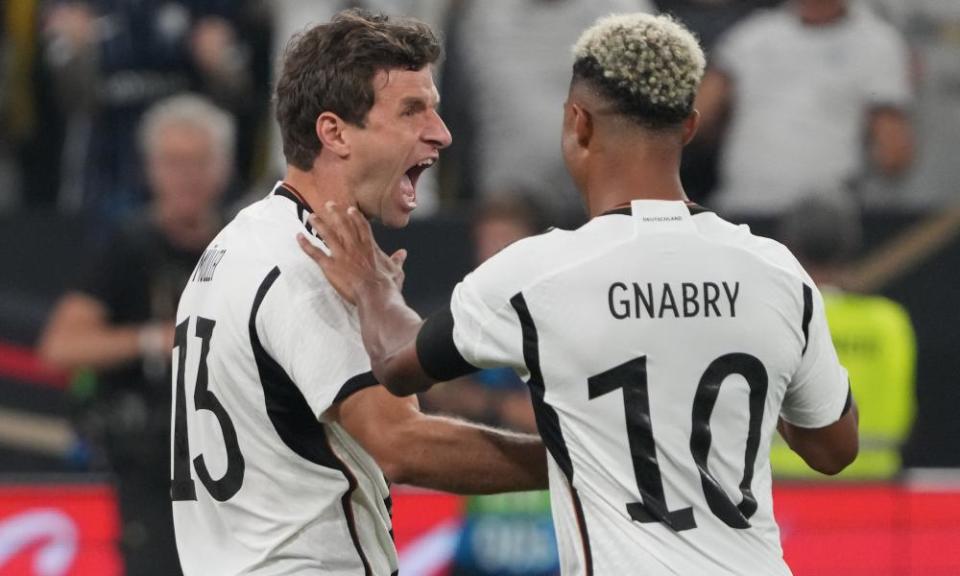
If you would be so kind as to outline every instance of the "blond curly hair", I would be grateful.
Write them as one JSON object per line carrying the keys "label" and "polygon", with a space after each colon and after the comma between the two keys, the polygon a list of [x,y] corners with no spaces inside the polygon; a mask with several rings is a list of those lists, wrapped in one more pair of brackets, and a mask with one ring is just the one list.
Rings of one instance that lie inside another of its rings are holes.
{"label": "blond curly hair", "polygon": [[583,33],[573,48],[574,60],[574,77],[592,82],[603,94],[617,105],[619,111],[650,127],[663,127],[677,124],[692,113],[695,96],[704,72],[705,58],[698,41],[692,33],[669,16],[636,13],[611,15],[600,19]]}

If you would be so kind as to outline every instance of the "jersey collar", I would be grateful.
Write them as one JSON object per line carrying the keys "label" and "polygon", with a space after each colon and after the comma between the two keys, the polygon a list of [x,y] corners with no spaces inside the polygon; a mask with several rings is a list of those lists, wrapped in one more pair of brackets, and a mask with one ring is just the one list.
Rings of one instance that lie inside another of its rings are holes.
{"label": "jersey collar", "polygon": [[697,228],[693,221],[693,215],[707,211],[693,203],[682,201],[654,200],[645,199],[633,199],[628,207],[616,208],[604,214],[611,213],[629,215],[633,221],[635,233],[693,232]]}
{"label": "jersey collar", "polygon": [[297,211],[297,217],[308,231],[312,234],[319,237],[309,223],[307,219],[314,211],[299,192],[293,186],[288,183],[280,180],[274,187],[273,194],[290,200],[295,204]]}
{"label": "jersey collar", "polygon": [[[696,203],[689,201],[683,201],[689,211],[690,215],[693,216],[704,213],[712,212],[712,210],[706,208]],[[603,216],[615,214],[626,215],[632,215],[632,206],[621,206],[613,208],[600,214],[599,216]]]}

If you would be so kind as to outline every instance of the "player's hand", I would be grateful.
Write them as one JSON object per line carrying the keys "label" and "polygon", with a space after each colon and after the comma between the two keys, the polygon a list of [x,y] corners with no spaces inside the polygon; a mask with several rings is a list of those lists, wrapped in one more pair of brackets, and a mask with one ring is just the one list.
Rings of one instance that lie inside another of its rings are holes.
{"label": "player's hand", "polygon": [[346,209],[329,201],[320,211],[310,216],[309,222],[318,233],[329,250],[329,254],[313,244],[302,234],[298,235],[298,242],[305,253],[320,266],[327,278],[342,297],[355,304],[357,300],[357,291],[363,286],[385,285],[401,291],[404,279],[403,265],[407,252],[401,249],[389,256],[381,250],[374,239],[369,222],[357,208],[351,207]]}

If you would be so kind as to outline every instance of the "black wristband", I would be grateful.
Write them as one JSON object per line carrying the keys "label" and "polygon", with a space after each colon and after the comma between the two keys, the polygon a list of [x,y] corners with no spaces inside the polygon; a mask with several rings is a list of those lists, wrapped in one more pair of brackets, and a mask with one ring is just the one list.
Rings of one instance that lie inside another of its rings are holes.
{"label": "black wristband", "polygon": [[454,320],[449,305],[428,317],[421,328],[417,336],[416,345],[417,355],[423,371],[432,378],[438,381],[447,381],[480,370],[463,358],[453,339]]}

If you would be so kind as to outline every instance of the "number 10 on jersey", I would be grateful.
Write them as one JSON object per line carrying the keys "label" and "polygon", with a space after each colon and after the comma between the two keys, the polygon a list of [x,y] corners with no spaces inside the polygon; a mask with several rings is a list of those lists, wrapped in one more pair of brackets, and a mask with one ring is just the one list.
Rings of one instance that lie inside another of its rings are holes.
{"label": "number 10 on jersey", "polygon": [[[756,357],[741,353],[730,353],[715,359],[701,376],[693,402],[690,450],[698,469],[704,494],[710,510],[729,527],[741,529],[750,527],[749,519],[757,509],[757,502],[751,490],[751,486],[759,443],[768,379],[765,367]],[[649,400],[646,356],[641,356],[588,379],[588,393],[590,401],[619,389],[623,390],[627,433],[633,467],[642,502],[627,503],[627,511],[631,518],[641,523],[660,522],[677,531],[689,530],[697,526],[692,507],[670,510],[666,504],[662,477],[657,457]],[[739,485],[741,503],[734,504],[708,469],[708,459],[712,438],[710,419],[723,382],[734,373],[743,376],[749,387],[749,421],[742,480]]]}

